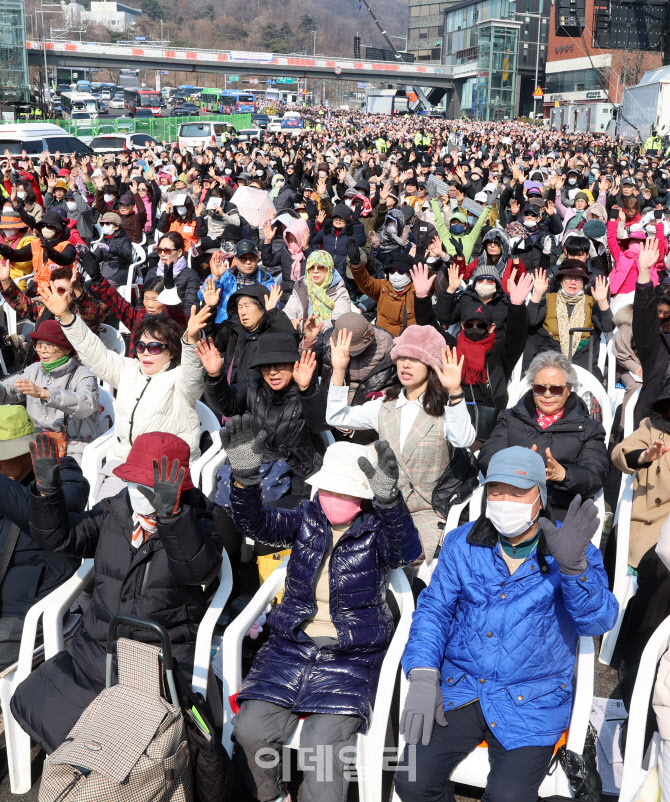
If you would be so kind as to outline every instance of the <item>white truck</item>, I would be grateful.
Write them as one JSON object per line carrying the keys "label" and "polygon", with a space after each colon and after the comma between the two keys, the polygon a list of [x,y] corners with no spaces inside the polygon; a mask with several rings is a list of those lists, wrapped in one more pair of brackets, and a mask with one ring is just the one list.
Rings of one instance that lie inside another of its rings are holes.
{"label": "white truck", "polygon": [[635,140],[638,136],[643,143],[650,134],[653,127],[661,137],[670,135],[670,67],[666,66],[646,73],[637,85],[624,89],[617,117],[615,131],[617,137],[623,135],[626,140]]}

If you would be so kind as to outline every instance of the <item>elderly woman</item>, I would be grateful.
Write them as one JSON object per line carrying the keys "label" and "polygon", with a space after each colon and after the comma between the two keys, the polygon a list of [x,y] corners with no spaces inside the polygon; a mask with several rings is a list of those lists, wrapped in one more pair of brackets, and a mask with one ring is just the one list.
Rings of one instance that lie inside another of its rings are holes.
{"label": "elderly woman", "polygon": [[570,361],[562,354],[550,351],[540,354],[531,362],[527,374],[531,388],[515,406],[500,413],[490,437],[483,445],[479,454],[479,465],[485,474],[494,453],[511,446],[522,446],[538,451],[545,461],[549,504],[554,520],[562,520],[572,499],[579,493],[584,498],[593,497],[604,485],[609,465],[604,429],[599,422],[589,417],[588,409],[576,392],[578,380]]}
{"label": "elderly woman", "polygon": [[[563,261],[556,275],[556,281],[559,288],[557,292],[547,293],[548,281],[545,270],[536,271],[532,295],[528,307],[529,336],[523,360],[527,365],[539,353],[550,350],[560,352],[581,367],[588,369],[590,341],[594,350],[592,372],[601,382],[603,378],[597,364],[597,349],[601,332],[608,333],[613,331],[614,327],[608,296],[608,280],[603,276],[596,277],[590,295],[585,293],[585,287],[589,280],[584,264],[578,259],[568,258]],[[593,329],[591,335],[587,332],[574,332],[570,334],[571,329]]]}
{"label": "elderly woman", "polygon": [[323,322],[325,330],[331,328],[337,318],[351,310],[350,298],[340,274],[335,271],[333,257],[326,251],[317,250],[311,253],[307,259],[304,276],[297,279],[294,284],[293,290],[284,310],[286,314],[296,327],[303,321],[310,317]]}
{"label": "elderly woman", "polygon": [[28,366],[23,372],[10,377],[0,384],[0,404],[25,403],[27,411],[34,423],[37,431],[51,433],[58,444],[61,456],[69,455],[80,461],[84,446],[99,435],[99,405],[97,380],[91,372],[78,363],[74,349],[63,333],[57,320],[43,320],[30,335],[39,359]]}
{"label": "elderly woman", "polygon": [[263,224],[264,241],[261,251],[263,267],[274,274],[273,268],[281,267],[281,286],[283,294],[282,300],[285,304],[290,296],[296,281],[305,274],[306,260],[315,249],[309,245],[310,230],[306,220],[296,219],[287,226],[283,232],[283,243],[278,247],[274,244],[276,235],[282,224],[277,222],[273,225],[269,220]]}
{"label": "elderly woman", "polygon": [[194,348],[211,312],[207,306],[196,315],[194,306],[185,334],[175,321],[162,316],[147,316],[135,330],[136,358],[127,358],[111,351],[70,310],[68,293],[60,295],[44,287],[39,293],[45,305],[59,321],[64,335],[76,350],[82,363],[95,375],[117,390],[115,405],[116,413],[115,436],[106,454],[107,460],[99,478],[95,493],[98,500],[115,494],[123,487],[112,471],[126,459],[136,438],[146,432],[161,431],[177,435],[188,443],[192,462],[200,456],[200,428],[195,403],[202,396],[204,383],[202,366]]}

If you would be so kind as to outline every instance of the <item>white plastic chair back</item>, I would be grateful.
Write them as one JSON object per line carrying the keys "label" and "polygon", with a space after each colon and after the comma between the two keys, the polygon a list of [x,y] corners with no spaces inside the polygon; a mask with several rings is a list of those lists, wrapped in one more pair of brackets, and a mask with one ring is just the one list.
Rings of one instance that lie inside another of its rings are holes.
{"label": "white plastic chair back", "polygon": [[122,356],[126,356],[126,343],[118,330],[107,324],[101,324],[99,337],[108,349]]}
{"label": "white plastic chair back", "polygon": [[601,333],[599,344],[599,348],[598,352],[597,363],[598,367],[603,375],[605,375],[605,368],[606,362],[608,355],[608,342],[606,337],[604,333]]}
{"label": "white plastic chair back", "polygon": [[[356,749],[356,768],[359,784],[359,802],[380,802],[382,791],[382,774],[385,742],[391,703],[400,660],[409,634],[414,606],[413,596],[407,579],[401,568],[389,573],[388,588],[393,594],[400,612],[400,617],[382,665],[370,726],[366,734],[357,736]],[[288,559],[284,560],[269,576],[247,606],[226,629],[221,647],[223,675],[223,745],[231,754],[233,726],[230,697],[238,692],[242,684],[241,646],[244,636],[266,606],[284,586]],[[302,721],[284,745],[288,748],[298,748]],[[407,683],[401,671],[401,688],[405,685],[405,695]]]}
{"label": "white plastic chair back", "polygon": [[634,802],[647,775],[656,765],[657,755],[645,754],[644,749],[648,713],[659,661],[670,645],[670,616],[659,625],[648,641],[641,658],[629,709],[622,780],[619,796],[619,802]]}
{"label": "white plastic chair back", "polygon": [[221,424],[215,413],[201,401],[196,401],[195,408],[199,418],[200,430],[200,438],[208,431],[212,440],[212,445],[196,460],[191,463],[190,467],[191,477],[195,486],[198,486],[201,476],[203,468],[221,451],[221,445],[220,434]]}
{"label": "white plastic chair back", "polygon": [[98,387],[98,394],[100,411],[99,424],[99,434],[102,435],[109,431],[114,426],[115,420],[115,416],[114,399],[113,395],[102,387]]}
{"label": "white plastic chair back", "polygon": [[623,434],[625,438],[631,435],[635,429],[634,418],[635,409],[640,396],[641,388],[635,392],[628,401],[624,413],[624,425]]}
{"label": "white plastic chair back", "polygon": [[616,373],[617,363],[613,351],[614,340],[617,333],[607,342],[607,360],[606,383],[607,391],[613,415],[617,407],[622,403],[625,391],[616,387]]}

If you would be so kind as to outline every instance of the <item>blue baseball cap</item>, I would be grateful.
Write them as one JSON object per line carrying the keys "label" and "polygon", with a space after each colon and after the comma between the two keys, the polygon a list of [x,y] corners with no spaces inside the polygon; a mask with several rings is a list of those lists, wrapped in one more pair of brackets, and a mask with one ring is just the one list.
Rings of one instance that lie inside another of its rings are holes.
{"label": "blue baseball cap", "polygon": [[546,505],[547,494],[546,479],[546,470],[543,458],[540,454],[532,450],[519,446],[513,446],[495,453],[490,461],[486,478],[482,484],[493,482],[503,482],[522,489],[529,489],[537,485],[540,491],[543,506]]}

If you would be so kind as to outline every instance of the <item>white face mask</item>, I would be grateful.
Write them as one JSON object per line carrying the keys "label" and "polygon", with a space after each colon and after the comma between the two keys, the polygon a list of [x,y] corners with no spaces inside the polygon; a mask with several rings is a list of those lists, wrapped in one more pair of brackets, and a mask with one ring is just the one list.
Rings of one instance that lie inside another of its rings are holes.
{"label": "white face mask", "polygon": [[492,297],[495,293],[497,289],[497,285],[488,285],[483,282],[478,282],[476,286],[476,291],[479,297],[483,298],[487,298]]}
{"label": "white face mask", "polygon": [[16,194],[18,198],[24,199],[26,198],[26,194],[25,191],[18,191],[18,189]]}
{"label": "white face mask", "polygon": [[175,208],[178,215],[182,216],[186,215],[187,211],[186,207],[184,206],[179,206]]}
{"label": "white face mask", "polygon": [[17,233],[17,230],[11,229],[5,229],[3,232],[5,236],[7,239],[11,239],[15,237]]}
{"label": "white face mask", "polygon": [[584,289],[583,287],[573,294],[568,293],[562,286],[559,292],[566,298],[571,299],[575,299],[581,297],[584,293]]}
{"label": "white face mask", "polygon": [[42,234],[45,239],[50,239],[54,237],[56,233],[55,229],[46,227],[45,227],[43,228],[42,229]]}
{"label": "white face mask", "polygon": [[226,168],[224,171],[225,174],[227,175],[231,175],[233,171],[229,168]]}
{"label": "white face mask", "polygon": [[571,185],[576,185],[577,183],[577,179],[575,178],[569,178],[568,180],[568,184]]}
{"label": "white face mask", "polygon": [[537,221],[534,219],[525,219],[524,222],[524,226],[529,229],[534,229],[537,225]]}
{"label": "white face mask", "polygon": [[111,236],[114,233],[115,229],[114,225],[110,224],[105,224],[101,226],[101,227],[103,234],[107,236]]}
{"label": "white face mask", "polygon": [[66,204],[68,211],[76,211],[77,207],[76,202],[70,201],[69,200]]}
{"label": "white face mask", "polygon": [[392,285],[397,292],[405,288],[411,281],[411,276],[407,273],[390,273],[389,276],[389,280]]}
{"label": "white face mask", "polygon": [[322,171],[321,170],[318,174],[319,178],[323,179],[327,178],[328,174],[326,172]]}
{"label": "white face mask", "polygon": [[261,177],[264,175],[264,170],[260,170],[260,169],[255,171],[256,175],[256,176]]}
{"label": "white face mask", "polygon": [[113,197],[111,194],[105,193],[103,196],[105,202],[107,203],[111,203],[113,199]]}
{"label": "white face mask", "polygon": [[495,501],[487,500],[486,507],[486,516],[501,535],[508,538],[515,537],[528,530],[539,516],[540,508],[533,516],[532,509],[538,498],[531,503],[527,503],[504,501]]}
{"label": "white face mask", "polygon": [[148,515],[154,513],[155,510],[149,501],[140,491],[138,487],[147,487],[133,482],[128,482],[127,485],[131,506],[134,512],[141,515]]}

